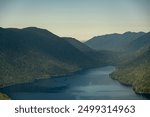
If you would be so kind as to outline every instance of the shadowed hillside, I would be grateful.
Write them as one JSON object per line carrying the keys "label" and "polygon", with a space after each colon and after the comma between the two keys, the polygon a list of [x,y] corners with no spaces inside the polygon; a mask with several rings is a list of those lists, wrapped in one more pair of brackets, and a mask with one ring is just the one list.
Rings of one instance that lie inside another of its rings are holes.
{"label": "shadowed hillside", "polygon": [[[6,29],[0,28],[0,83],[0,87],[13,84],[24,82],[28,82],[34,80],[34,79],[45,78],[53,76],[58,76],[67,74],[78,71],[82,69],[83,69],[94,67],[99,66],[103,63],[98,62],[100,58],[97,58],[98,55],[95,54],[93,50],[85,45],[78,41],[74,40],[74,42],[78,42],[75,47],[74,45],[73,45],[65,39],[61,38],[58,36],[44,29],[41,29],[33,27],[28,27],[30,28],[18,29],[12,28]],[[91,55],[95,55],[96,56],[91,56]],[[76,46],[79,45],[78,47]]]}

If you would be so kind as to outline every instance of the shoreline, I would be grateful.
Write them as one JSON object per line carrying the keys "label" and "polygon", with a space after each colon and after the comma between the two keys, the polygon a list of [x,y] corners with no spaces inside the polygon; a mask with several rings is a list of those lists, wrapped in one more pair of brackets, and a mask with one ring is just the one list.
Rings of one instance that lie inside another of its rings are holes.
{"label": "shoreline", "polygon": [[[105,66],[95,67],[83,69],[80,69],[76,71],[67,73],[67,74],[54,75],[49,77],[38,78],[33,80],[29,82],[27,81],[28,82],[17,83],[12,85],[1,87],[0,89],[11,86],[19,84],[30,83],[37,81],[38,81],[51,78],[59,78],[63,77],[70,76],[82,73],[83,72],[85,72],[91,69],[105,67],[106,65]],[[131,87],[135,94],[140,95],[138,96],[143,96],[145,98],[149,100],[150,98],[150,93],[144,93],[135,91],[135,89],[132,84],[128,84],[120,81],[111,75],[113,74],[111,72],[109,75],[111,79],[112,79],[118,82],[122,85],[126,86],[127,87]],[[0,95],[1,94],[5,95],[6,98],[7,96],[6,100],[10,100],[12,98],[8,95],[7,95],[8,94],[2,91],[0,91]],[[4,100],[2,99],[0,98],[0,100]]]}
{"label": "shoreline", "polygon": [[[62,78],[68,76],[70,76],[82,73],[83,72],[88,72],[88,70],[93,69],[95,68],[89,68],[87,69],[81,69],[75,72],[71,72],[68,74],[62,74],[58,76],[59,75],[51,76],[50,78],[46,78],[44,79],[57,78]],[[132,93],[138,94],[136,95],[142,96],[146,99],[150,99],[149,97],[150,95],[146,93],[139,93],[135,92],[135,91],[132,85],[127,84],[119,81],[119,80],[116,79],[111,77],[111,73],[109,73],[110,78],[114,80],[115,81],[116,81],[122,85],[126,86],[127,87],[132,87],[132,89],[134,92]],[[31,83],[35,81],[36,82],[37,81],[44,80],[42,79],[36,79],[31,82]],[[96,68],[100,68],[105,67],[107,66],[103,66],[99,67],[94,67]],[[6,94],[8,93],[3,92],[3,88],[1,92],[5,93]],[[24,83],[20,83],[18,84],[22,84]],[[30,83],[29,81],[28,83]],[[14,85],[16,85],[15,83]]]}
{"label": "shoreline", "polygon": [[[9,84],[2,86],[0,86],[0,89],[11,86],[19,84],[29,83],[33,83],[32,82],[46,79],[53,78],[57,78],[61,77],[70,76],[81,73],[82,72],[92,69],[97,68],[104,67],[108,65],[101,65],[103,66],[99,66],[86,68],[85,69],[83,68],[73,72],[66,73],[66,74],[52,75],[51,76],[43,77],[36,78],[33,80],[26,81],[24,82],[20,82],[13,84]],[[8,93],[2,92],[4,91],[0,91],[0,94],[2,94],[6,96],[7,98],[5,100],[9,100],[12,98],[6,94]],[[0,100],[4,100],[3,99],[0,98]]]}
{"label": "shoreline", "polygon": [[121,81],[117,79],[112,76],[112,73],[108,75],[112,78],[112,79],[117,81],[122,85],[126,86],[127,87],[131,87],[135,94],[142,96],[149,100],[150,100],[150,93],[142,92],[137,92],[132,84],[128,84]]}
{"label": "shoreline", "polygon": [[56,78],[68,76],[72,76],[72,75],[80,73],[91,69],[104,67],[109,65],[101,65],[103,66],[98,66],[86,68],[82,68],[75,71],[70,72],[62,74],[56,75],[49,75],[48,77],[48,75],[44,77],[41,77],[35,78],[32,80],[30,80],[22,82],[12,83],[14,84],[8,83],[7,85],[1,86],[0,85],[0,89],[3,88],[8,87],[14,85],[27,83],[31,83],[35,81],[40,80],[52,78]]}

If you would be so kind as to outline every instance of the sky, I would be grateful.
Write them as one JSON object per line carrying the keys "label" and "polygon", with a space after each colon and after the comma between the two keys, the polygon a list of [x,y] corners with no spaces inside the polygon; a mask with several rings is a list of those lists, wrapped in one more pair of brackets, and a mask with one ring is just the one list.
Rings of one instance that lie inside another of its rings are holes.
{"label": "sky", "polygon": [[36,27],[47,29],[51,32],[59,36],[66,37],[73,37],[77,39],[82,41],[87,40],[95,36],[113,33],[123,33],[127,31],[140,32],[138,31],[150,32],[150,17],[149,13],[150,9],[150,0],[0,0],[0,27],[6,28],[11,27],[15,28]]}

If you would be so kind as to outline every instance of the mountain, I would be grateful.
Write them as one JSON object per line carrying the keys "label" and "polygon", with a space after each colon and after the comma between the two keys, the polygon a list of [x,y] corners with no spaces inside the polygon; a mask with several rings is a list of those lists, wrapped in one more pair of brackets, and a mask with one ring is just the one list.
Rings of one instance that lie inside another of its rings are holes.
{"label": "mountain", "polygon": [[[84,54],[76,48],[74,47],[69,43],[63,39],[51,33],[46,30],[30,27],[31,28],[26,28],[21,30],[13,29],[8,29],[1,31],[0,36],[1,34],[1,43],[0,50],[8,53],[9,54],[15,54],[17,51],[17,56],[19,52],[19,54],[28,53],[28,51],[33,51],[40,52],[49,56],[56,58],[61,61],[66,62],[77,64],[81,63],[80,61],[83,60],[83,63],[88,64],[85,62],[88,62],[88,57],[84,61],[84,58],[85,58]],[[80,58],[78,57],[76,56],[80,56]],[[70,53],[71,55],[70,57]],[[16,57],[15,55],[14,57]]]}
{"label": "mountain", "polygon": [[129,44],[128,49],[129,50],[131,51],[132,50],[136,51],[137,50],[143,49],[149,47],[150,43],[150,32],[147,33],[140,37],[136,39]]}
{"label": "mountain", "polygon": [[[76,46],[73,46],[76,43],[71,42],[52,33],[47,30],[34,27],[27,27],[29,28],[19,29],[11,28],[3,29],[5,28],[0,28],[0,87],[1,87],[18,83],[27,82],[37,79],[45,78],[53,76],[58,76],[67,74],[78,71],[82,69],[84,69],[94,67],[101,65],[97,60],[101,58],[97,58],[96,55],[90,48],[78,41],[74,40],[74,42],[77,42]],[[88,53],[90,50],[90,54]],[[92,55],[96,56],[90,56]]]}
{"label": "mountain", "polygon": [[105,35],[101,36],[98,36],[94,37],[86,42],[84,43],[86,44],[90,47],[97,50],[107,50],[117,52],[121,52],[125,50],[129,43],[136,39],[137,38],[138,38],[144,35],[146,33],[142,32],[137,33],[133,32],[127,32],[123,34],[116,34],[118,33]]}
{"label": "mountain", "polygon": [[135,39],[128,44],[127,49],[125,52],[120,55],[121,61],[119,66],[116,71],[111,74],[112,78],[117,80],[126,85],[132,85],[133,88],[135,92],[143,95],[148,97],[149,99],[150,89],[150,33],[147,33]]}
{"label": "mountain", "polygon": [[71,38],[67,37],[63,37],[63,39],[64,39],[74,46],[75,47],[81,51],[86,52],[94,52],[94,50],[90,48],[90,47],[83,43],[82,43],[79,41],[75,39],[70,37]]}
{"label": "mountain", "polygon": [[148,33],[146,33],[140,37],[135,39],[128,44],[124,52],[121,52],[117,55],[120,57],[117,57],[121,59],[117,61],[121,62],[119,63],[122,64],[127,63],[133,60],[137,57],[144,53],[149,47],[150,45],[150,32]]}
{"label": "mountain", "polygon": [[134,90],[135,90],[136,93],[145,94],[150,94],[150,46],[146,51],[131,61],[130,61],[127,63],[119,67],[115,72],[111,74],[112,78],[118,80],[122,83],[128,85],[132,85]]}
{"label": "mountain", "polygon": [[88,56],[96,62],[96,64],[99,63],[104,66],[105,65],[112,65],[116,64],[116,60],[118,60],[117,58],[117,54],[111,51],[103,50],[96,50],[91,48],[85,44],[80,42],[80,41],[77,40],[73,38],[62,38],[65,39],[67,41],[75,47],[86,54]]}
{"label": "mountain", "polygon": [[98,50],[105,50],[112,51],[117,54],[115,55],[117,56],[115,62],[116,60],[117,69],[111,75],[112,78],[117,80],[122,83],[126,85],[131,85],[136,93],[138,93],[144,95],[149,96],[150,92],[150,32],[148,33],[138,32],[140,33],[128,32],[127,32],[123,34],[112,34],[95,37],[86,42],[87,45],[92,48]]}

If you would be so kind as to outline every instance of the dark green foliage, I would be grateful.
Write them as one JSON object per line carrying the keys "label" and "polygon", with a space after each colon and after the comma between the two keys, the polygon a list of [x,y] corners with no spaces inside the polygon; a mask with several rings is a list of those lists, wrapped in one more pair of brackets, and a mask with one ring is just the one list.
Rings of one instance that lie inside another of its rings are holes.
{"label": "dark green foliage", "polygon": [[0,87],[17,83],[27,82],[40,78],[47,78],[47,77],[63,75],[78,71],[79,70],[86,68],[92,67],[96,65],[98,65],[94,59],[84,52],[79,49],[75,47],[67,41],[53,34],[46,30],[32,27],[28,28],[22,29],[12,29],[14,28],[6,29],[0,28]]}
{"label": "dark green foliage", "polygon": [[4,86],[19,83],[23,82],[27,82],[31,81],[35,79],[42,78],[47,78],[53,76],[61,75],[65,75],[67,73],[74,72],[80,70],[79,66],[69,64],[59,61],[56,59],[49,57],[46,56],[40,53],[30,52],[23,56],[15,58],[11,60],[7,60],[7,58],[1,57],[0,58],[1,59],[0,64],[0,85],[1,87]]}
{"label": "dark green foliage", "polygon": [[127,62],[128,63],[124,64],[120,67],[115,72],[111,74],[112,78],[119,80],[122,83],[128,85],[132,85],[134,89],[137,93],[150,93],[150,47],[148,50],[144,50],[146,51],[131,61]]}
{"label": "dark green foliage", "polygon": [[13,84],[32,81],[36,79],[47,78],[53,76],[57,76],[64,75],[84,69],[93,67],[97,67],[102,65],[106,65],[108,62],[109,55],[102,52],[102,53],[97,52],[90,48],[84,44],[72,38],[62,38],[44,29],[41,29],[33,27],[29,27],[29,28],[20,29],[16,29],[12,28],[6,29],[0,28],[0,87],[11,85]]}

